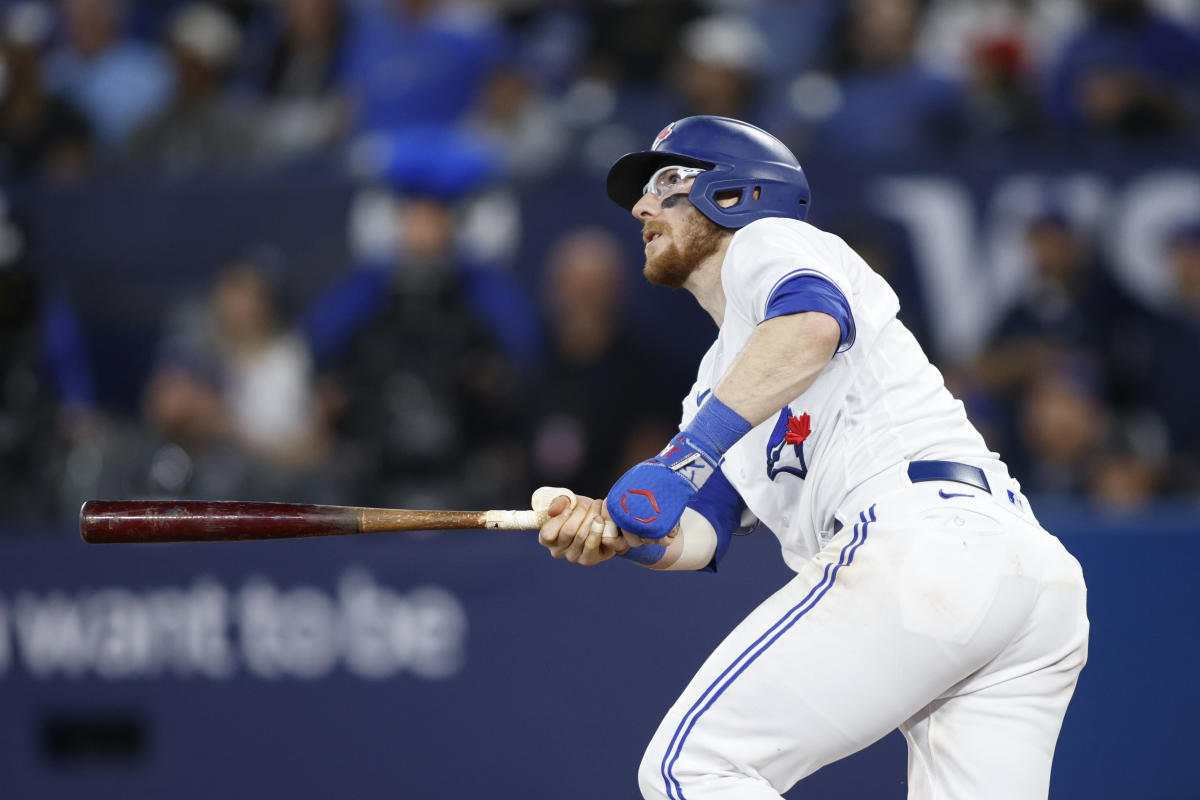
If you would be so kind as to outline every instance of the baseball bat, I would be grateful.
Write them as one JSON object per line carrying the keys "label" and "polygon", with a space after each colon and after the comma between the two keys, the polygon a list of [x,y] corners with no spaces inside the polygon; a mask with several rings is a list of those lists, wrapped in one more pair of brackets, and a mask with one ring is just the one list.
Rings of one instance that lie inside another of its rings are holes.
{"label": "baseball bat", "polygon": [[[531,510],[448,511],[372,508],[366,507],[235,501],[86,501],[80,509],[80,532],[84,541],[93,544],[265,540],[385,532],[470,529],[527,530],[540,528],[548,517],[547,507],[556,496],[566,496],[572,508],[577,500],[569,490],[545,487],[535,492]],[[616,535],[612,521],[607,521],[605,536]]]}

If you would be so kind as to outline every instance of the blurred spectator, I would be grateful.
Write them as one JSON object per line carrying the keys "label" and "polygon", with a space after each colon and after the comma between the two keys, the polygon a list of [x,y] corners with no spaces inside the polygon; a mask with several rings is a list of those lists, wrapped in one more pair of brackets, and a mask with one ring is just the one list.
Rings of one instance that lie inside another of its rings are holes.
{"label": "blurred spectator", "polygon": [[186,173],[212,167],[248,162],[253,149],[253,121],[246,109],[239,107],[223,91],[229,67],[237,51],[240,35],[232,20],[223,12],[205,4],[195,3],[184,7],[173,17],[168,31],[175,73],[175,90],[169,107],[138,129],[129,143],[128,157],[135,162],[151,164],[170,173]]}
{"label": "blurred spectator", "polygon": [[962,81],[972,72],[980,47],[989,42],[1009,42],[1023,54],[1023,62],[1028,68],[1027,79],[1034,79],[1048,69],[1065,39],[1075,31],[1084,16],[1083,0],[930,0],[923,15],[917,50],[925,66],[954,80]]}
{"label": "blurred spectator", "polygon": [[352,480],[361,502],[403,507],[489,507],[498,502],[527,502],[524,456],[520,441],[526,400],[521,348],[511,346],[528,338],[519,329],[535,319],[521,295],[500,270],[472,263],[459,240],[461,203],[495,172],[479,155],[450,135],[430,137],[422,159],[403,146],[388,159],[383,172],[398,193],[383,206],[387,250],[373,253],[320,297],[306,315],[305,328],[341,406],[339,433],[346,450],[341,459],[353,473]]}
{"label": "blurred spectator", "polygon": [[805,0],[798,2],[791,0],[759,0],[759,2],[741,4],[741,10],[754,20],[759,31],[766,39],[764,67],[773,78],[789,78],[817,67],[837,20],[842,0]]}
{"label": "blurred spectator", "polygon": [[1016,142],[1034,140],[1041,130],[1040,107],[1027,85],[1027,54],[1021,39],[999,36],[979,39],[972,52],[966,85],[967,97],[967,123],[969,135],[977,141],[1003,141]]}
{"label": "blurred spectator", "polygon": [[542,296],[548,343],[547,360],[539,375],[533,414],[536,423],[531,437],[533,485],[565,485],[586,493],[602,492],[631,462],[652,455],[665,435],[668,439],[677,425],[678,398],[667,394],[654,366],[643,356],[644,344],[630,339],[623,319],[629,276],[633,274],[613,234],[603,229],[590,227],[566,231],[553,245],[544,274]]}
{"label": "blurred spectator", "polygon": [[681,36],[688,23],[700,16],[704,10],[700,3],[684,0],[680,2],[639,3],[603,3],[589,4],[587,22],[592,38],[583,69],[584,74],[618,86],[654,89],[665,75],[670,62],[680,51]]}
{"label": "blurred spectator", "polygon": [[0,505],[7,515],[24,518],[54,515],[59,484],[63,477],[64,461],[71,439],[82,431],[92,407],[91,375],[83,358],[81,337],[69,304],[64,294],[47,291],[28,255],[25,230],[13,219],[7,198],[0,196]]}
{"label": "blurred spectator", "polygon": [[1060,359],[1031,371],[1018,409],[1019,439],[1006,458],[1012,460],[1014,472],[1025,491],[1034,494],[1049,494],[1081,498],[1087,494],[1089,470],[1100,451],[1111,418],[1087,365]]}
{"label": "blurred spectator", "polygon": [[846,9],[830,60],[837,85],[829,86],[827,77],[811,76],[792,93],[800,115],[815,127],[813,147],[829,152],[865,155],[899,154],[942,146],[960,140],[964,126],[963,96],[958,86],[923,67],[914,57],[914,40],[920,15],[917,0],[851,0]]}
{"label": "blurred spectator", "polygon": [[[218,499],[242,496],[248,489],[253,470],[249,457],[236,446],[233,439],[231,412],[222,387],[222,371],[216,354],[195,345],[166,341],[153,373],[147,381],[144,398],[144,414],[150,440],[140,444],[148,450],[134,459],[110,459],[115,476],[124,474],[125,492],[203,499]],[[136,472],[118,468],[121,461],[135,467]]]}
{"label": "blurred spectator", "polygon": [[41,66],[41,48],[49,37],[52,21],[46,7],[31,1],[9,6],[4,14],[0,98],[0,169],[4,177],[17,180],[38,177],[59,180],[79,177],[87,171],[91,156],[90,129],[86,118],[66,99],[49,93],[44,84]]}
{"label": "blurred spectator", "polygon": [[1131,510],[1146,503],[1161,487],[1166,451],[1162,426],[1153,416],[1120,414],[1106,404],[1100,387],[1088,363],[1064,357],[1032,371],[1019,407],[1019,438],[1013,450],[1014,472],[1027,493],[1079,499],[1089,498],[1112,510]]}
{"label": "blurred spectator", "polygon": [[985,386],[1009,398],[1030,377],[1067,353],[1107,365],[1100,377],[1102,393],[1128,406],[1132,401],[1133,367],[1128,342],[1135,338],[1144,318],[1140,306],[1120,287],[1088,242],[1059,208],[1046,207],[1031,220],[1026,236],[1031,274],[1024,291],[996,329],[991,347],[979,360],[975,373]]}
{"label": "blurred spectator", "polygon": [[1157,417],[1136,417],[1110,425],[1099,452],[1087,471],[1089,495],[1094,501],[1111,511],[1130,511],[1146,505],[1165,487],[1164,479],[1166,460],[1166,433]]}
{"label": "blurred spectator", "polygon": [[47,75],[51,90],[62,93],[81,110],[91,122],[97,142],[105,149],[119,148],[138,125],[154,114],[168,102],[171,89],[171,76],[168,64],[157,48],[122,36],[126,0],[60,0],[65,32],[65,42],[51,54],[47,63]]}
{"label": "blurred spectator", "polygon": [[273,485],[276,471],[258,468],[250,456],[236,445],[232,433],[230,411],[222,390],[222,373],[218,357],[203,341],[170,336],[160,344],[156,362],[143,390],[141,421],[131,422],[117,420],[105,428],[98,447],[92,448],[80,462],[89,461],[93,466],[70,483],[67,494],[74,494],[74,509],[81,499],[100,497],[150,497],[207,500],[250,499],[309,500],[278,492]]}
{"label": "blurred spectator", "polygon": [[544,176],[561,167],[568,150],[568,130],[557,107],[544,96],[538,84],[521,65],[512,63],[491,72],[468,122],[468,128],[491,141],[504,153],[506,176],[516,179],[528,179]]}
{"label": "blurred spectator", "polygon": [[445,124],[458,122],[473,102],[488,72],[502,52],[502,32],[483,7],[452,0],[383,0],[379,3],[360,6],[347,44],[346,89],[356,104],[357,128],[361,131],[389,131],[406,125],[429,123]]}
{"label": "blurred spectator", "polygon": [[342,135],[346,126],[346,104],[336,88],[344,70],[345,48],[350,19],[342,0],[281,0],[278,5],[282,21],[282,32],[271,51],[262,89],[265,96],[259,127],[259,144],[264,156],[272,160],[303,154],[330,144]]}
{"label": "blurred spectator", "polygon": [[640,146],[646,131],[660,129],[676,100],[665,85],[671,64],[680,57],[681,35],[687,24],[702,14],[704,9],[699,3],[683,0],[679,2],[580,4],[590,36],[575,79],[563,96],[564,115],[580,132],[582,160],[599,171],[606,171],[614,158]]}
{"label": "blurred spectator", "polygon": [[271,499],[287,501],[335,502],[342,487],[327,460],[332,444],[316,398],[311,358],[301,336],[283,326],[277,301],[278,268],[266,251],[257,251],[228,265],[219,272],[207,297],[199,304],[183,304],[174,311],[143,393],[141,425],[118,424],[107,429],[95,457],[99,464],[90,483],[77,481],[72,490],[83,496],[153,496],[204,499]]}
{"label": "blurred spectator", "polygon": [[1149,333],[1139,354],[1139,392],[1149,405],[1161,415],[1168,429],[1175,458],[1167,488],[1173,491],[1200,491],[1200,386],[1200,320],[1200,219],[1178,228],[1170,238],[1164,256],[1173,280],[1173,303],[1164,314],[1156,316],[1149,327]]}
{"label": "blurred spectator", "polygon": [[1085,133],[1126,139],[1195,132],[1197,128],[1196,107],[1200,100],[1200,36],[1159,13],[1144,0],[1089,0],[1090,16],[1077,33],[1067,42],[1049,80],[1051,112],[1064,129],[1076,135]]}
{"label": "blurred spectator", "polygon": [[230,410],[232,431],[237,441],[256,457],[284,469],[312,466],[326,454],[328,443],[315,406],[312,360],[302,337],[282,327],[274,285],[282,276],[269,277],[264,265],[248,259],[232,263],[221,272],[214,286],[211,303],[215,326],[215,337],[223,363],[224,393]]}
{"label": "blurred spectator", "polygon": [[767,40],[748,17],[730,13],[702,17],[683,29],[681,39],[682,57],[670,65],[668,75],[681,103],[680,112],[667,115],[672,118],[704,114],[752,120],[757,118],[756,102],[764,65],[768,59]]}

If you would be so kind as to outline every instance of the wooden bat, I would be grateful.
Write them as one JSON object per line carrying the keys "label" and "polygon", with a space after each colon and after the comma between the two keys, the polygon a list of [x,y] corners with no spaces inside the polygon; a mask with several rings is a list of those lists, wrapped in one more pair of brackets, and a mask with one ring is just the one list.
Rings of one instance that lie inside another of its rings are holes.
{"label": "wooden bat", "polygon": [[[545,486],[534,493],[531,510],[452,511],[392,509],[362,507],[238,501],[86,501],[80,509],[80,533],[85,542],[96,544],[123,543],[263,540],[384,532],[469,529],[527,530],[540,528],[548,517],[547,508],[555,497],[566,496],[573,508],[577,498],[569,490]],[[604,537],[617,536],[612,522],[606,521]]]}

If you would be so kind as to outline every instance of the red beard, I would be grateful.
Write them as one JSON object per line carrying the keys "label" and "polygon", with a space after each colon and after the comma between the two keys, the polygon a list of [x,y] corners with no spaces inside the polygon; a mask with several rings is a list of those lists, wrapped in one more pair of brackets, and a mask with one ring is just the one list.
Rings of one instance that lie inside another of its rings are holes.
{"label": "red beard", "polygon": [[[669,247],[647,257],[643,272],[649,283],[670,288],[681,288],[691,274],[703,260],[715,253],[730,231],[717,225],[692,207],[681,225],[671,230],[671,243]],[[652,222],[648,227],[651,231],[656,229]]]}

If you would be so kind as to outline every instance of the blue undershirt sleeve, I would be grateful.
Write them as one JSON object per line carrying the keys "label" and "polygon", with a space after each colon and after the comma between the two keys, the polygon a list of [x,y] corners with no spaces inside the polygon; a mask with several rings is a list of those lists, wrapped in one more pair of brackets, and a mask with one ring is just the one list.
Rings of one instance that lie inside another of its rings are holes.
{"label": "blue undershirt sleeve", "polygon": [[728,549],[733,532],[737,529],[746,506],[738,493],[725,477],[719,468],[711,475],[688,506],[702,515],[709,521],[717,535],[717,546],[713,558],[705,569],[715,572],[717,564]]}
{"label": "blue undershirt sleeve", "polygon": [[788,278],[775,287],[767,301],[764,320],[779,316],[809,311],[815,311],[827,314],[838,322],[841,332],[838,351],[843,352],[853,345],[855,337],[854,319],[847,298],[836,285],[824,277],[807,272]]}

